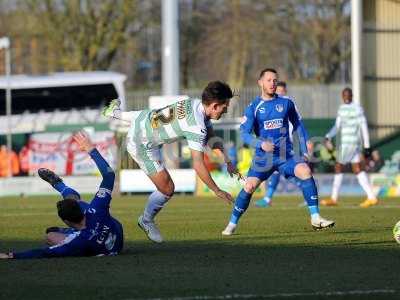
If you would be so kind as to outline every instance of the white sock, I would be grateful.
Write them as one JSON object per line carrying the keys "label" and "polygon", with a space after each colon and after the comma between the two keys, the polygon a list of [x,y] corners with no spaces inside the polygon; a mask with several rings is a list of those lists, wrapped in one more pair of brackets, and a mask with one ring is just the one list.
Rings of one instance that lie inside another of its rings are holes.
{"label": "white sock", "polygon": [[339,173],[334,175],[334,179],[332,189],[331,199],[335,201],[337,201],[339,192],[343,178],[343,173]]}
{"label": "white sock", "polygon": [[366,193],[369,200],[370,199],[376,199],[376,198],[373,192],[367,175],[365,171],[363,171],[359,173],[358,172],[357,177],[359,183]]}
{"label": "white sock", "polygon": [[130,123],[132,121],[133,117],[136,112],[134,111],[129,111],[127,112],[119,110],[115,110],[114,112],[114,116],[119,115],[118,117],[123,121],[125,122],[129,122]]}
{"label": "white sock", "polygon": [[144,210],[143,219],[148,222],[153,220],[157,213],[162,209],[165,204],[165,203],[171,198],[167,196],[156,190],[149,196],[148,201]]}

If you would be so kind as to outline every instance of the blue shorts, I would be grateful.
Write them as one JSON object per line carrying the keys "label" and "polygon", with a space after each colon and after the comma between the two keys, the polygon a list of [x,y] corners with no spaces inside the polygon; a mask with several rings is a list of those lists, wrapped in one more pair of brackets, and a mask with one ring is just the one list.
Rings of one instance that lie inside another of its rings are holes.
{"label": "blue shorts", "polygon": [[251,167],[248,172],[247,177],[255,177],[263,181],[267,180],[275,171],[277,171],[288,179],[295,177],[294,171],[297,164],[306,162],[303,159],[291,157],[286,160],[276,160],[271,163],[264,160],[259,160],[255,157],[252,162]]}

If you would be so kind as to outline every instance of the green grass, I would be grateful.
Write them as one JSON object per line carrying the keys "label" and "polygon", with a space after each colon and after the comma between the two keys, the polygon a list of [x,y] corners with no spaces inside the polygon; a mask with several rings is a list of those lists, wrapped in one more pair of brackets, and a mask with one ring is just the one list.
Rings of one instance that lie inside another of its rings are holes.
{"label": "green grass", "polygon": [[[337,225],[333,230],[318,232],[311,230],[306,208],[299,208],[300,198],[275,198],[273,208],[259,209],[251,206],[241,222],[236,235],[223,238],[220,233],[228,222],[231,207],[215,199],[177,196],[173,199],[157,218],[166,243],[159,245],[150,243],[136,225],[136,221],[146,201],[145,197],[132,197],[114,198],[112,205],[113,214],[124,224],[126,245],[123,254],[117,257],[72,258],[29,260],[0,260],[0,299],[147,299],[151,298],[228,299],[227,295],[240,295],[229,299],[238,299],[245,294],[250,299],[288,299],[399,299],[400,248],[393,240],[391,231],[393,226],[400,218],[399,199],[384,200],[380,206],[362,210],[357,205],[363,199],[351,198],[342,199],[342,206],[331,208],[321,208],[322,215],[336,220]],[[56,217],[54,197],[31,197],[27,198],[0,198],[0,251],[19,250],[41,246],[44,228],[62,224]],[[210,296],[196,298],[192,296]]]}

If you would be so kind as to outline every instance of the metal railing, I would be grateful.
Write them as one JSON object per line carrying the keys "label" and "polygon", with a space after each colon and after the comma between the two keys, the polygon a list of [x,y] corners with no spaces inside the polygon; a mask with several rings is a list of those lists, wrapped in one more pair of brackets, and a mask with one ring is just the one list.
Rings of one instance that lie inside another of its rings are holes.
{"label": "metal railing", "polygon": [[[341,92],[345,85],[340,84],[324,85],[314,84],[312,85],[294,85],[289,87],[289,96],[293,97],[295,100],[300,112],[304,118],[334,118],[341,101]],[[255,86],[235,90],[239,97],[232,100],[228,113],[223,117],[226,119],[233,119],[242,116],[247,106],[259,93],[259,89]],[[128,110],[141,110],[148,107],[148,97],[156,95],[160,95],[161,91],[132,91],[127,93],[127,106]],[[188,90],[182,90],[181,94],[190,96],[191,97],[200,98],[202,90],[200,89],[192,89]]]}

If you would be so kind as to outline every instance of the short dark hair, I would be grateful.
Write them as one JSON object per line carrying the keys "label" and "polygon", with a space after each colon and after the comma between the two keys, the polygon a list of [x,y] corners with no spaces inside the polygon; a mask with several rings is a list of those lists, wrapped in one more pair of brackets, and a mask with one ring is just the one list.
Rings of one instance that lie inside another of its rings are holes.
{"label": "short dark hair", "polygon": [[57,202],[57,204],[58,216],[63,220],[69,221],[74,223],[78,223],[82,221],[84,217],[84,215],[80,207],[79,202],[74,199],[67,198]]}
{"label": "short dark hair", "polygon": [[287,85],[285,81],[278,81],[277,83],[277,87],[282,87],[286,89],[287,87]]}
{"label": "short dark hair", "polygon": [[205,89],[203,90],[202,95],[202,103],[208,105],[214,102],[216,102],[219,104],[223,104],[233,97],[233,93],[230,87],[227,83],[220,81],[211,81],[213,82],[209,82]]}
{"label": "short dark hair", "polygon": [[342,94],[346,92],[350,92],[352,95],[352,89],[350,87],[346,87],[342,90]]}
{"label": "short dark hair", "polygon": [[260,80],[266,72],[271,72],[277,74],[277,71],[273,68],[267,68],[263,69],[260,73],[259,78]]}

